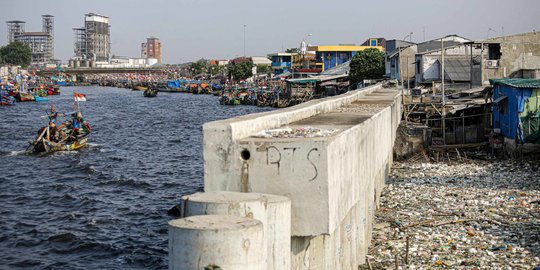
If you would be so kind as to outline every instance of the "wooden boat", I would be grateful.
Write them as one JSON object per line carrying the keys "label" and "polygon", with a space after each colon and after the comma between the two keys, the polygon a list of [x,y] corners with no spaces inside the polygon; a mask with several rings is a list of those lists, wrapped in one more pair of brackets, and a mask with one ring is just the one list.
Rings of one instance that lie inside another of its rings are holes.
{"label": "wooden boat", "polygon": [[[83,120],[80,111],[71,113],[73,117],[72,121],[67,121],[58,127],[53,124],[58,114],[54,110],[54,106],[51,109],[51,114],[47,115],[49,119],[49,125],[42,127],[38,133],[38,137],[34,140],[29,142],[29,145],[26,151],[30,153],[50,153],[60,151],[72,151],[87,147],[88,143],[88,137],[91,133],[91,129],[89,124]],[[75,126],[75,122],[79,123]]]}
{"label": "wooden boat", "polygon": [[5,97],[0,97],[0,106],[10,106],[15,105],[15,98],[11,96],[3,96]]}
{"label": "wooden boat", "polygon": [[47,89],[47,95],[60,95],[60,89],[57,87],[51,87]]}
{"label": "wooden boat", "polygon": [[148,87],[147,86],[137,85],[135,86],[133,86],[133,90],[136,91],[143,91],[148,90]]}
{"label": "wooden boat", "polygon": [[18,99],[16,95],[16,100],[17,98],[19,102],[27,102],[34,101],[36,100],[34,95],[30,93],[27,93],[21,92],[18,94],[19,98]]}
{"label": "wooden boat", "polygon": [[30,143],[32,147],[30,153],[49,153],[61,151],[73,151],[78,150],[84,148],[88,146],[88,137],[83,137],[73,141],[67,143],[65,142],[55,142],[42,138],[41,140]]}
{"label": "wooden boat", "polygon": [[143,96],[146,97],[156,97],[158,93],[158,90],[156,89],[148,89],[144,91]]}
{"label": "wooden boat", "polygon": [[47,102],[48,100],[47,98],[35,95],[34,97],[34,101],[37,102]]}

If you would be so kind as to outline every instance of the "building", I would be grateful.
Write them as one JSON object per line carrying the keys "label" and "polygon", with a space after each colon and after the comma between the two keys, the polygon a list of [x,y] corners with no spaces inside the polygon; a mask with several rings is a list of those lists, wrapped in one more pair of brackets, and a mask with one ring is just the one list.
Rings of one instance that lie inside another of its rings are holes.
{"label": "building", "polygon": [[16,20],[14,21],[7,21],[8,35],[8,42],[12,42],[15,41],[20,42],[30,47],[32,51],[31,65],[36,66],[45,66],[50,63],[54,63],[54,16],[50,15],[42,15],[42,32],[25,32],[25,22]]}
{"label": "building", "polygon": [[[375,42],[372,44],[377,44],[376,46],[371,46],[371,42],[369,46],[349,45],[318,46],[310,46],[309,49],[310,51],[314,51],[316,55],[316,63],[320,65],[322,70],[325,71],[339,65],[351,60],[354,55],[358,52],[370,48],[375,48],[384,51],[384,47],[377,45],[379,44]],[[372,40],[377,41],[377,38]]]}
{"label": "building", "polygon": [[[417,44],[416,46],[415,65],[415,80],[416,84],[431,84],[435,82],[441,82],[443,78],[441,74],[442,68],[442,53],[444,48],[445,82],[457,84],[469,85],[471,80],[471,52],[464,44],[471,40],[455,35],[450,35],[441,38]],[[473,58],[480,55],[480,50],[473,50],[472,53]]]}
{"label": "building", "polygon": [[[385,77],[394,80],[402,80],[401,76],[403,73],[405,79],[409,78],[414,78],[415,73],[414,68],[415,55],[417,50],[416,44],[411,42],[400,40],[389,40],[385,42]],[[403,65],[402,67],[400,64],[400,60],[404,60],[408,62],[410,66]],[[407,66],[409,69],[407,77]],[[404,69],[400,72],[400,68]]]}
{"label": "building", "polygon": [[529,32],[520,34],[493,38],[480,41],[468,42],[469,50],[477,50],[481,52],[477,58],[473,62],[475,73],[472,82],[472,86],[488,85],[490,79],[512,77],[523,77],[538,78],[536,75],[540,69],[540,34],[536,32]]}
{"label": "building", "polygon": [[299,57],[299,53],[274,53],[268,55],[271,59],[271,66],[274,74],[277,75],[283,74],[284,72],[288,72],[293,66],[294,57],[295,58]]}
{"label": "building", "polygon": [[141,43],[141,58],[147,58],[148,56],[148,54],[147,43],[143,42],[145,43]]}
{"label": "building", "polygon": [[160,38],[151,37],[147,38],[147,42],[141,44],[141,58],[153,58],[157,59],[159,64],[163,63],[162,62],[162,58],[161,43],[159,39]]}
{"label": "building", "polygon": [[91,13],[85,15],[84,27],[78,28],[73,28],[75,36],[75,57],[79,59],[85,59],[100,62],[109,62],[111,56],[110,35],[109,17]]}
{"label": "building", "polygon": [[501,79],[490,79],[490,82],[493,87],[493,108],[492,112],[493,118],[493,128],[505,137],[505,145],[513,146],[527,144],[525,143],[540,144],[540,80],[536,79],[511,79],[503,78]]}

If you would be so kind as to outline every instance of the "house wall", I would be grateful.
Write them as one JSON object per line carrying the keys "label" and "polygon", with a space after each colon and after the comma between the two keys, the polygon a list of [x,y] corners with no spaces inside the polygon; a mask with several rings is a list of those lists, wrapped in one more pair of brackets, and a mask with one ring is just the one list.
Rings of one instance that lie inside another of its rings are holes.
{"label": "house wall", "polygon": [[489,39],[488,42],[500,42],[501,48],[501,57],[499,63],[499,68],[486,68],[486,64],[488,57],[488,49],[484,47],[484,60],[482,66],[482,85],[489,85],[489,79],[508,77],[522,69],[540,69],[540,33],[533,32],[518,35]]}
{"label": "house wall", "polygon": [[[416,55],[416,60],[420,65],[420,70],[415,70],[416,74],[416,83],[424,83],[434,81],[441,81],[441,66],[440,68],[441,51],[437,50],[430,53]],[[445,57],[451,58],[454,57],[470,57],[470,47],[465,45],[461,45],[451,48],[447,48],[445,51]],[[481,55],[481,49],[473,49],[473,55]],[[474,67],[473,72],[474,74]]]}
{"label": "house wall", "polygon": [[[399,74],[403,74],[403,79],[406,80],[408,76],[413,81],[416,74],[415,69],[415,62],[416,46],[413,46],[406,48],[401,51],[401,57],[398,53],[394,57],[390,58],[389,64],[390,72],[389,70],[390,79],[394,79],[401,80],[401,75]],[[407,72],[407,61],[409,66]]]}

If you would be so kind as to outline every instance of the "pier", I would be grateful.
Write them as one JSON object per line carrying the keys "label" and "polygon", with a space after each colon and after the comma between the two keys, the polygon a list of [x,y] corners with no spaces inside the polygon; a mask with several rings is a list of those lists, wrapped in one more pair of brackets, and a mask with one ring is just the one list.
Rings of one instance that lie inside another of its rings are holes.
{"label": "pier", "polygon": [[[364,261],[370,241],[374,213],[392,163],[392,150],[401,116],[401,94],[394,88],[384,88],[379,84],[338,96],[315,100],[281,110],[250,115],[208,123],[203,126],[204,166],[204,183],[205,199],[200,202],[206,208],[226,191],[228,209],[239,207],[254,198],[243,195],[254,193],[258,196],[284,198],[275,200],[280,206],[269,207],[255,215],[253,211],[192,211],[190,195],[183,198],[183,217],[195,218],[203,214],[230,215],[242,218],[251,218],[261,221],[267,236],[275,243],[290,243],[290,248],[285,251],[271,252],[273,245],[267,241],[263,243],[264,267],[249,268],[255,264],[247,259],[243,262],[236,260],[233,269],[357,269]],[[178,261],[186,252],[206,245],[202,242],[183,245],[176,245],[177,224],[196,224],[174,220],[169,223],[169,269],[186,269]],[[217,256],[224,251],[216,247],[208,250],[191,269],[199,269],[210,266],[231,265],[226,256]],[[202,241],[221,241],[221,231],[226,235],[227,228],[214,228],[217,232],[213,238]],[[290,219],[290,228],[276,229],[276,224],[288,225]],[[229,247],[248,251],[245,246]],[[195,228],[192,235],[200,235]],[[290,208],[285,206],[290,199]],[[204,195],[194,194],[199,198]]]}

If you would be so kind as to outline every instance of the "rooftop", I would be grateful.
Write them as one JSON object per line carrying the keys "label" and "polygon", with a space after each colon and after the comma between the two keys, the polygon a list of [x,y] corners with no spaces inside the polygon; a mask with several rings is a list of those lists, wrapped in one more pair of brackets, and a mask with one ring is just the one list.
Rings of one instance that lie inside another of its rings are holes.
{"label": "rooftop", "polygon": [[382,51],[385,49],[381,46],[371,46],[351,45],[322,45],[320,46],[309,46],[308,50],[313,51],[340,51],[344,52],[355,51],[361,51],[365,49],[372,48],[376,48]]}
{"label": "rooftop", "polygon": [[490,84],[495,86],[496,85],[513,87],[514,88],[523,89],[540,88],[540,79],[516,79],[504,78],[501,78],[497,79],[490,79]]}

